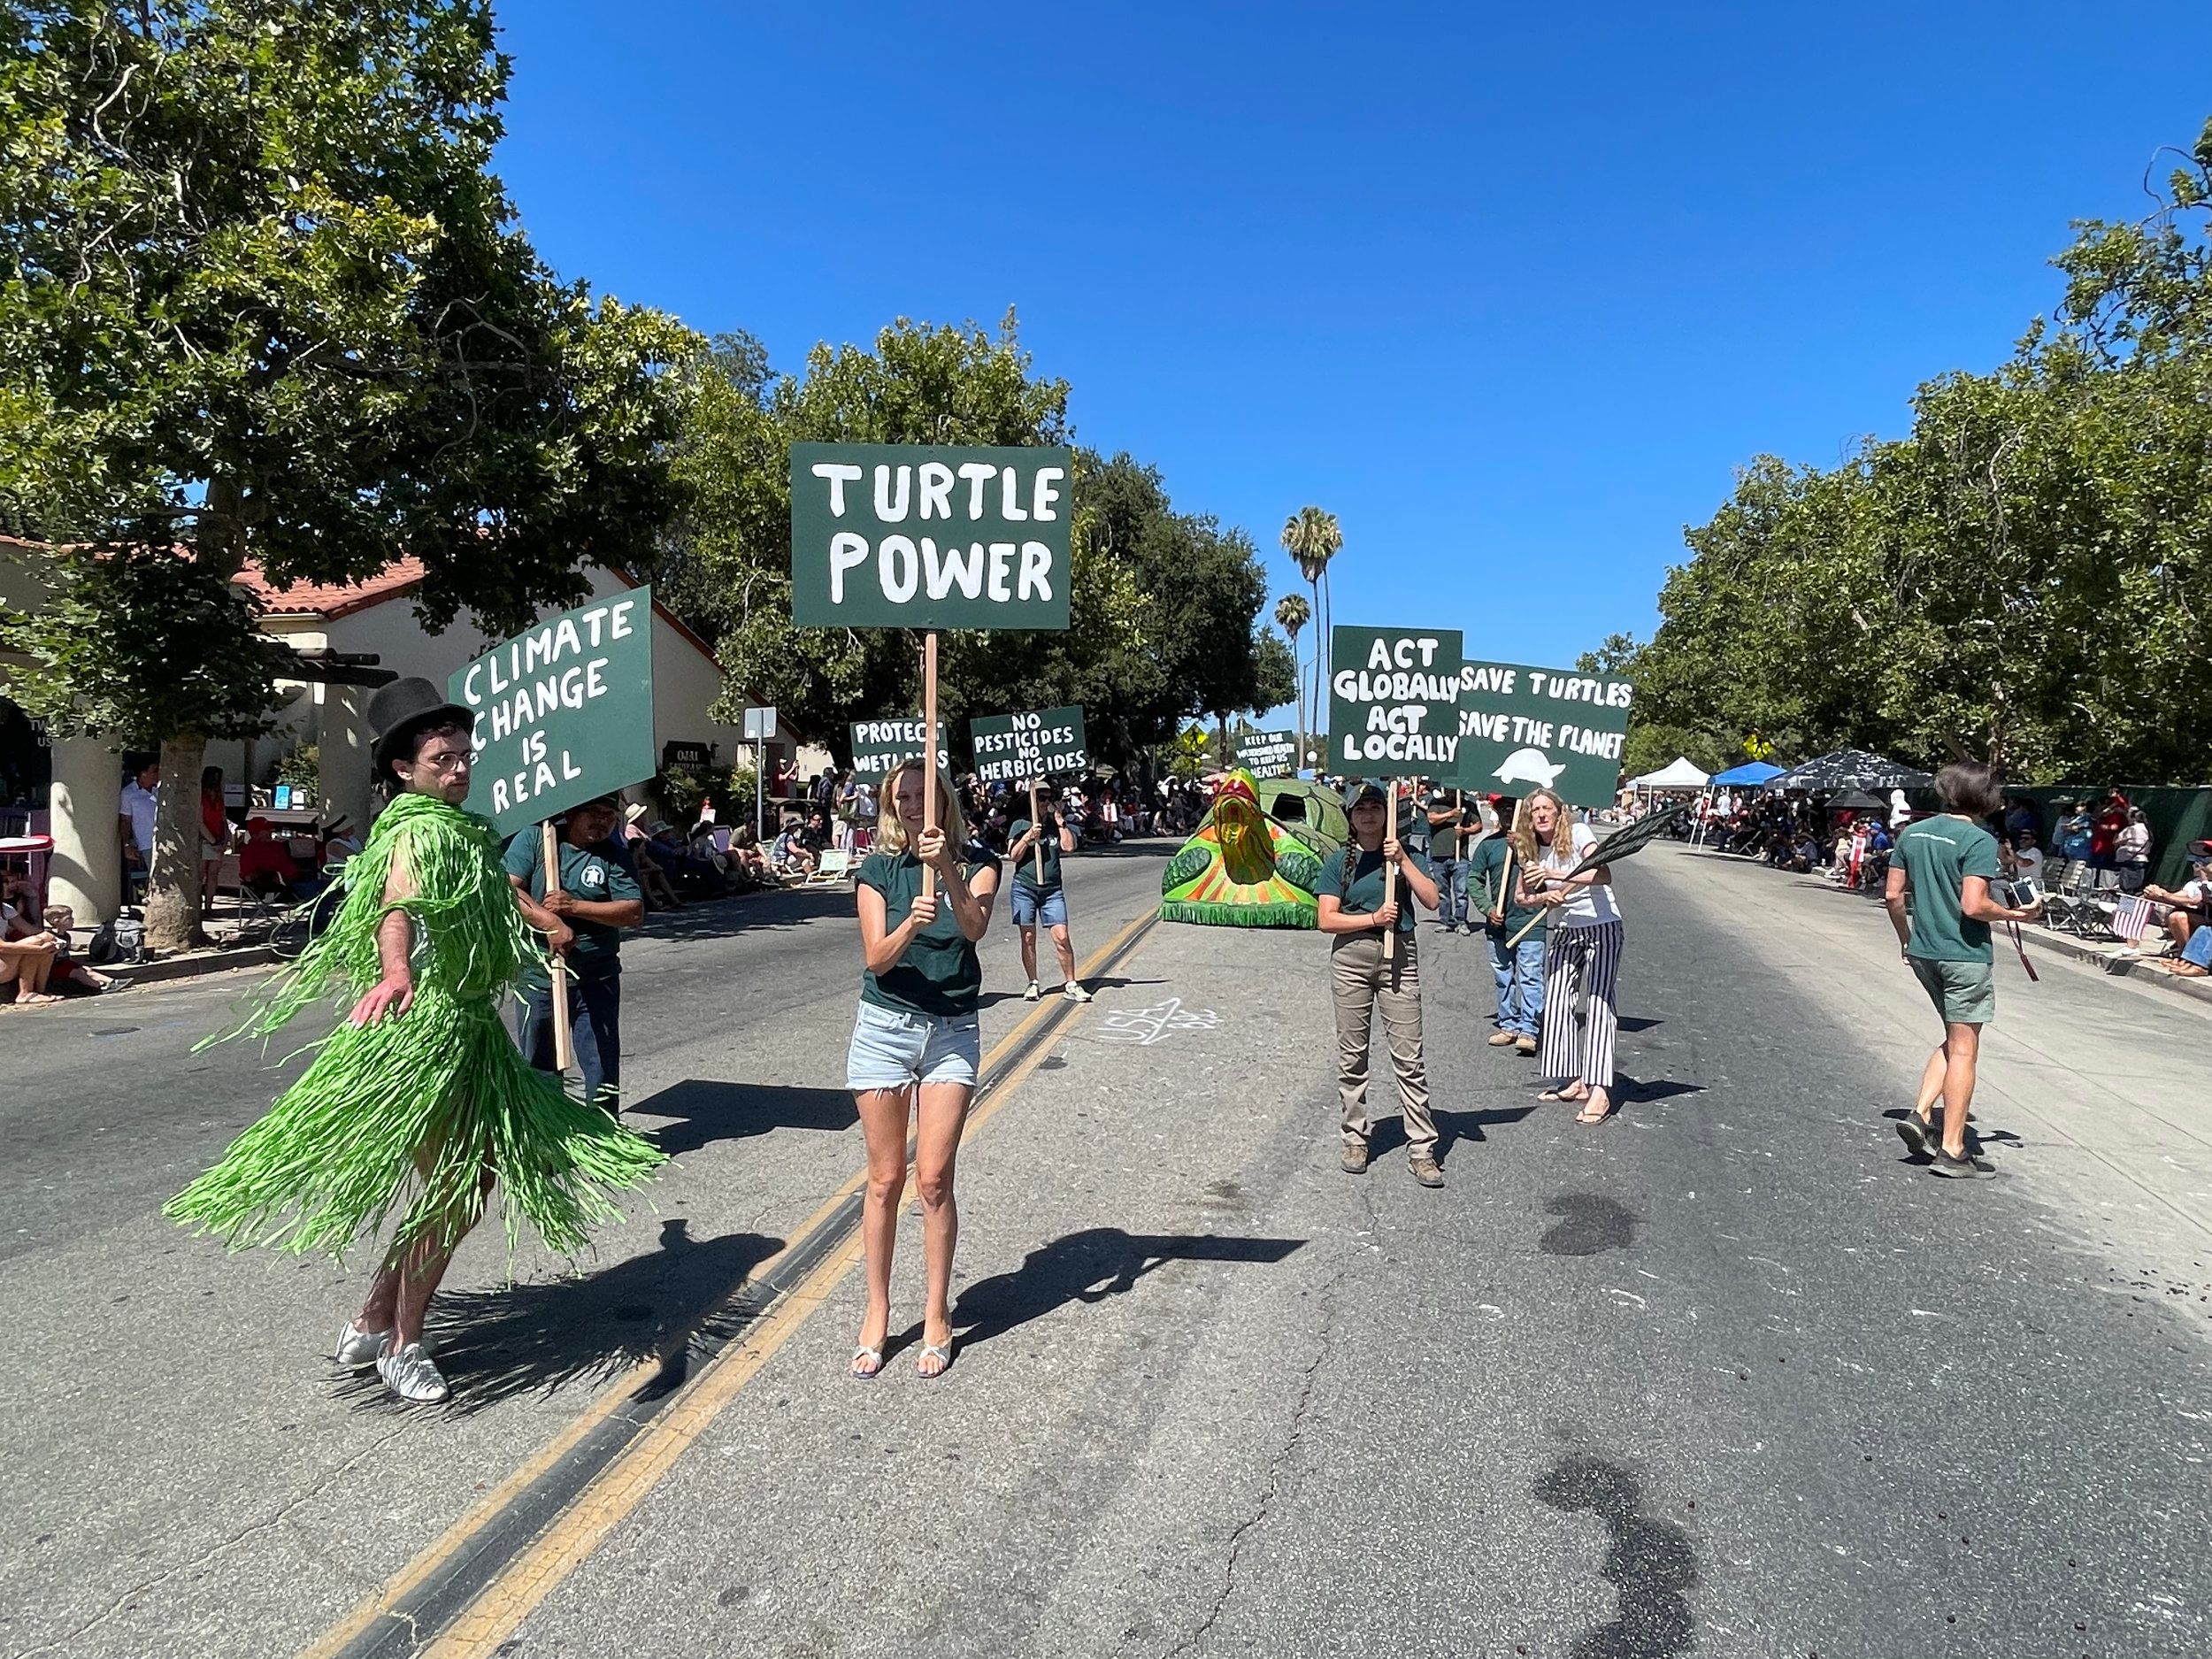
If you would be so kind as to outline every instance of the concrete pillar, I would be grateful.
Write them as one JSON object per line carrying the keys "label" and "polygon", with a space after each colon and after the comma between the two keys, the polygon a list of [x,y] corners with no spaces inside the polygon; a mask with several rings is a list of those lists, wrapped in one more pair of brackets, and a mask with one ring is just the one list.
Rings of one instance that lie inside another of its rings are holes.
{"label": "concrete pillar", "polygon": [[49,903],[69,905],[80,927],[97,927],[115,918],[121,905],[121,863],[118,826],[121,778],[119,752],[96,739],[56,739],[51,749],[50,828],[55,843],[51,864]]}
{"label": "concrete pillar", "polygon": [[371,735],[365,716],[370,689],[332,683],[316,687],[318,706],[319,791],[325,819],[349,817],[357,834],[366,836],[373,814],[371,761]]}

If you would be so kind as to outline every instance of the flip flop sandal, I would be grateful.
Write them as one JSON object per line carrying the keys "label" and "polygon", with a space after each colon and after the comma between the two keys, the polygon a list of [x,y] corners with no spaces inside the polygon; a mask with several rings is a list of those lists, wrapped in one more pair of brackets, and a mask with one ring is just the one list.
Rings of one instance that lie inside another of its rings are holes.
{"label": "flip flop sandal", "polygon": [[1554,1088],[1542,1091],[1536,1097],[1540,1102],[1556,1103],[1578,1103],[1590,1098],[1586,1094],[1578,1094]]}
{"label": "flip flop sandal", "polygon": [[[872,1381],[881,1375],[884,1364],[884,1349],[880,1347],[872,1348],[862,1346],[856,1348],[849,1373],[853,1379],[862,1381]],[[872,1362],[871,1369],[862,1370],[863,1361]]]}
{"label": "flip flop sandal", "polygon": [[[952,1361],[952,1346],[949,1341],[943,1345],[923,1343],[917,1362],[917,1375],[924,1380],[936,1380],[948,1373]],[[939,1362],[939,1369],[934,1371],[924,1371],[920,1369],[921,1362],[933,1357]]]}

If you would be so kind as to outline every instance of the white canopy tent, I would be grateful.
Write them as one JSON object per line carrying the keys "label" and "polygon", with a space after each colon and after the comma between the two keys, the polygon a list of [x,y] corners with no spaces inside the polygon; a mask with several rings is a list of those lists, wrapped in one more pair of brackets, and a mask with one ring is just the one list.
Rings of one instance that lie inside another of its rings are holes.
{"label": "white canopy tent", "polygon": [[1699,788],[1709,782],[1709,774],[1697,767],[1686,757],[1678,757],[1664,768],[1630,780],[1630,787],[1640,790],[1665,788]]}

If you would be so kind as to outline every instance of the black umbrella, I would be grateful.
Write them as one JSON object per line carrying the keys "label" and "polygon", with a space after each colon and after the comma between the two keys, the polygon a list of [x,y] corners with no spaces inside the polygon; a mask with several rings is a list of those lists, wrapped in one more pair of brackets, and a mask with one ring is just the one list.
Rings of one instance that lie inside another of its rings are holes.
{"label": "black umbrella", "polygon": [[1927,788],[1933,784],[1932,775],[1866,750],[1842,749],[1801,764],[1770,780],[1768,787],[1778,791],[1835,792],[1848,790],[1884,791],[1900,788]]}
{"label": "black umbrella", "polygon": [[1878,798],[1863,790],[1854,789],[1829,803],[1831,809],[1857,811],[1880,810],[1885,809],[1886,803]]}

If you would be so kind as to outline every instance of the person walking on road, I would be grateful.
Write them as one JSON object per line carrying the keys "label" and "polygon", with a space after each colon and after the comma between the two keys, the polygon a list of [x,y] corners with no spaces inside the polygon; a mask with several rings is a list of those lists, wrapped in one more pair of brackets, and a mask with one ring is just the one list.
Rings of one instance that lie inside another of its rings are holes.
{"label": "person walking on road", "polygon": [[[999,879],[995,861],[964,862],[959,857],[960,804],[941,774],[916,757],[900,763],[884,783],[877,848],[863,863],[856,887],[864,962],[860,998],[848,1060],[848,1086],[856,1096],[868,1156],[863,1230],[868,1301],[850,1370],[856,1379],[872,1379],[882,1371],[889,1325],[891,1267],[904,1190],[910,1116],[918,1119],[913,1164],[923,1210],[926,1292],[918,1376],[939,1378],[951,1364],[950,1279],[958,1228],[954,1182],[956,1153],[980,1064],[979,1006],[982,975],[976,947],[988,926]],[[925,829],[926,789],[938,789],[937,827]],[[936,893],[923,892],[925,868],[935,874]]]}
{"label": "person walking on road", "polygon": [[[1440,1187],[1445,1183],[1437,1157],[1438,1133],[1431,1110],[1423,1047],[1420,988],[1412,900],[1433,909],[1439,895],[1425,860],[1402,847],[1390,821],[1389,787],[1372,782],[1354,786],[1348,807],[1351,842],[1325,863],[1317,889],[1319,929],[1333,936],[1331,967],[1341,1111],[1341,1166],[1348,1173],[1363,1174],[1370,1164],[1370,1123],[1367,1102],[1372,1019],[1379,1007],[1400,1097],[1411,1171],[1422,1187]],[[1386,870],[1394,872],[1401,895],[1386,893]],[[1394,935],[1394,952],[1386,957],[1383,942]]]}
{"label": "person walking on road", "polygon": [[1429,792],[1424,810],[1429,833],[1428,862],[1439,891],[1438,919],[1445,934],[1463,925],[1471,934],[1475,931],[1469,915],[1469,870],[1466,851],[1472,839],[1462,791],[1440,788]]}
{"label": "person walking on road", "polygon": [[[1991,1164],[1970,1153],[1967,1141],[1968,1118],[1977,1079],[1979,1036],[1996,1011],[1990,922],[2032,922],[2041,913],[2041,903],[2016,909],[1996,902],[1988,887],[2001,872],[1998,843],[1980,822],[2000,810],[2002,800],[1986,767],[1956,763],[1939,771],[1934,784],[1943,811],[1916,821],[1901,833],[1885,887],[1886,904],[1906,961],[1933,1002],[1945,1034],[1927,1064],[1914,1110],[1896,1125],[1911,1153],[1930,1157],[1932,1173],[1951,1179],[1971,1179],[1994,1173]],[[1939,1100],[1944,1110],[1939,1124],[1932,1116]]]}
{"label": "person walking on road", "polygon": [[1568,875],[1596,846],[1596,835],[1587,825],[1572,823],[1564,800],[1548,788],[1538,788],[1525,798],[1514,839],[1521,872],[1515,879],[1520,903],[1549,910],[1542,995],[1541,1071],[1554,1084],[1538,1094],[1540,1101],[1581,1103],[1575,1122],[1587,1125],[1605,1122],[1613,1113],[1614,1059],[1617,1028],[1617,981],[1624,940],[1623,922],[1611,889],[1609,865],[1599,864],[1578,875]]}
{"label": "person walking on road", "polygon": [[526,963],[542,956],[531,926],[564,949],[571,939],[567,925],[517,894],[505,874],[489,822],[461,810],[469,792],[473,718],[426,680],[410,677],[380,688],[369,702],[373,764],[381,785],[396,794],[342,875],[342,902],[327,929],[261,992],[259,1010],[234,1034],[269,1035],[334,991],[352,1005],[303,1077],[204,1173],[164,1207],[168,1217],[241,1246],[267,1242],[337,1254],[414,1193],[358,1315],[342,1329],[335,1357],[344,1366],[375,1366],[390,1391],[407,1402],[440,1402],[449,1391],[423,1340],[425,1314],[455,1248],[481,1217],[495,1179],[503,1179],[510,1249],[527,1222],[557,1253],[575,1256],[592,1222],[618,1217],[606,1193],[638,1184],[665,1155],[526,1064],[501,1020],[499,1003]]}
{"label": "person walking on road", "polygon": [[1042,995],[1037,971],[1037,929],[1041,923],[1049,931],[1063,979],[1060,995],[1071,1002],[1088,1002],[1092,995],[1079,984],[1071,937],[1062,868],[1062,854],[1078,852],[1079,844],[1074,830],[1056,810],[1056,794],[1048,783],[1037,787],[1038,823],[1025,817],[1015,820],[1008,830],[1008,856],[1012,865],[1012,915],[1018,931],[1021,958],[1027,982],[1024,1000],[1036,1002]]}
{"label": "person walking on road", "polygon": [[[585,1099],[613,1116],[620,1115],[620,929],[641,926],[644,917],[643,892],[637,879],[609,845],[620,815],[620,796],[610,794],[569,810],[559,830],[559,891],[546,895],[542,833],[532,828],[516,835],[507,849],[503,864],[518,893],[561,919],[574,934],[565,957],[575,1059],[583,1079]],[[526,964],[520,1045],[535,1070],[557,1071],[551,975]]]}
{"label": "person walking on road", "polygon": [[1497,1031],[1487,1040],[1491,1047],[1513,1047],[1524,1057],[1537,1055],[1545,1002],[1543,976],[1548,938],[1547,910],[1521,902],[1512,872],[1525,865],[1517,848],[1528,841],[1529,832],[1520,821],[1517,803],[1501,799],[1494,805],[1506,831],[1479,842],[1471,866],[1470,887],[1482,910],[1495,985]]}

